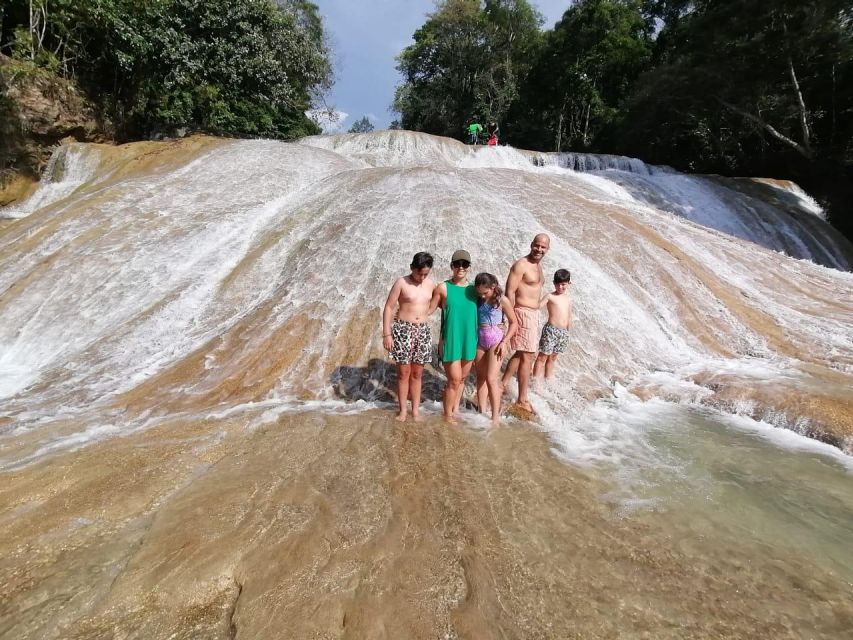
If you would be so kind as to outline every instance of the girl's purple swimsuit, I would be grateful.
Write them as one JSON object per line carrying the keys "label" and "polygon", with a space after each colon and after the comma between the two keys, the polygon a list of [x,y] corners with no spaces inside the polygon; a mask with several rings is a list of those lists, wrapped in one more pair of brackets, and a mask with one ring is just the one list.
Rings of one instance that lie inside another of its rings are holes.
{"label": "girl's purple swimsuit", "polygon": [[500,343],[505,334],[502,324],[504,320],[503,313],[500,306],[496,307],[489,303],[483,303],[478,305],[478,322],[479,326],[478,335],[478,340],[479,346],[485,350],[488,350]]}

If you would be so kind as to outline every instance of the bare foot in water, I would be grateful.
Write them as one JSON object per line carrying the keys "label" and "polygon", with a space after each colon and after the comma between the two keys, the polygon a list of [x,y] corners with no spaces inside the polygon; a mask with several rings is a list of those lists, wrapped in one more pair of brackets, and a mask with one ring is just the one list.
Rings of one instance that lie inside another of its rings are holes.
{"label": "bare foot in water", "polygon": [[407,418],[407,414],[404,412],[399,412],[396,417],[395,420],[399,422],[405,422]]}
{"label": "bare foot in water", "polygon": [[423,417],[421,416],[417,413],[412,413],[412,418],[415,423],[423,422]]}
{"label": "bare foot in water", "polygon": [[520,401],[516,403],[516,406],[536,416],[536,414],[532,406],[529,401]]}
{"label": "bare foot in water", "polygon": [[444,417],[444,421],[448,424],[454,424],[452,425],[458,424],[458,421],[456,415],[445,415]]}

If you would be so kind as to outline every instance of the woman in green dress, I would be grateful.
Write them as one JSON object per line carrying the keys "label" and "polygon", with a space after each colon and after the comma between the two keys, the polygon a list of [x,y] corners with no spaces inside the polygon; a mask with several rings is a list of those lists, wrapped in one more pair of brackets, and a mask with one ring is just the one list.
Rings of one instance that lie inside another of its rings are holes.
{"label": "woman in green dress", "polygon": [[442,309],[440,352],[447,378],[443,401],[444,419],[455,424],[465,382],[476,356],[478,334],[477,305],[477,295],[473,284],[468,283],[468,275],[471,265],[470,254],[464,250],[456,250],[451,259],[452,277],[439,284],[434,291],[430,312],[440,305]]}

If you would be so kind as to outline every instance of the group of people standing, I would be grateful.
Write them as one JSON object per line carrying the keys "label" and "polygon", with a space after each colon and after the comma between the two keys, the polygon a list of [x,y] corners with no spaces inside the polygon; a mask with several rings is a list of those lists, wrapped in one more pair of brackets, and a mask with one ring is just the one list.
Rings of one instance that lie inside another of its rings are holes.
{"label": "group of people standing", "polygon": [[[439,353],[447,378],[443,401],[443,413],[447,422],[456,422],[466,378],[476,366],[477,405],[481,413],[490,406],[493,424],[499,423],[504,388],[515,374],[518,378],[518,407],[533,413],[529,398],[530,375],[552,376],[557,355],[565,351],[572,322],[572,304],[567,292],[570,281],[570,272],[561,268],[554,273],[554,292],[543,296],[545,278],[541,262],[551,246],[546,234],[537,234],[531,244],[529,253],[512,264],[504,292],[494,274],[481,272],[470,283],[471,255],[465,250],[456,250],[450,260],[451,278],[436,284],[430,277],[434,259],[429,253],[419,252],[413,257],[410,274],[396,280],[387,298],[383,313],[383,345],[397,364],[399,413],[396,419],[406,421],[410,398],[413,418],[418,421],[423,368],[432,359],[432,336],[428,318],[438,308],[443,309]],[[547,307],[548,321],[539,335],[539,312]],[[501,364],[510,347],[514,351],[501,378]]]}

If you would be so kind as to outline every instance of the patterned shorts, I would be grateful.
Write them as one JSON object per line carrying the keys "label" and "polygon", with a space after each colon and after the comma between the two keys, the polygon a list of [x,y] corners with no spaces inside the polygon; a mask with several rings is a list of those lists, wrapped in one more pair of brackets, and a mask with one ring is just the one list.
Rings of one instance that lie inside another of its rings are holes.
{"label": "patterned shorts", "polygon": [[392,327],[393,348],[390,356],[399,364],[425,364],[431,361],[432,353],[432,344],[431,329],[428,323],[414,323],[398,320],[394,320]]}
{"label": "patterned shorts", "polygon": [[564,353],[568,345],[569,331],[550,324],[546,323],[543,329],[539,345],[539,352],[547,355]]}

